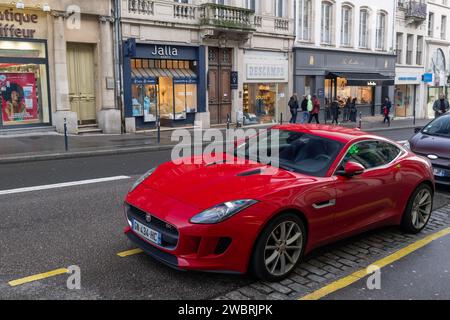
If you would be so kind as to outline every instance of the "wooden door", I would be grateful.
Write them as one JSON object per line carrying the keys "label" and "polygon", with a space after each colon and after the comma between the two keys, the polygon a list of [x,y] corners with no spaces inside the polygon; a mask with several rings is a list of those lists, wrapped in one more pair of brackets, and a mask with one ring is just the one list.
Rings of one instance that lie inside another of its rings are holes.
{"label": "wooden door", "polygon": [[69,83],[69,97],[72,111],[77,113],[79,124],[96,123],[96,108],[94,64],[94,49],[92,45],[78,44],[68,44],[67,49],[67,63]]}
{"label": "wooden door", "polygon": [[219,124],[226,123],[227,115],[231,115],[232,104],[231,97],[231,85],[230,81],[232,66],[232,49],[226,48],[217,48],[211,47],[208,54],[209,66],[208,79],[209,85],[208,89],[209,97],[209,109],[211,116],[211,124]]}

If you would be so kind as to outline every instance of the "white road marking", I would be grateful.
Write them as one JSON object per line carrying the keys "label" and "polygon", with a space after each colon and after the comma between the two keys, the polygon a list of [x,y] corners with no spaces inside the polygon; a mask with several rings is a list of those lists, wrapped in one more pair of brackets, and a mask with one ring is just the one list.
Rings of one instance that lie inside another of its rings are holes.
{"label": "white road marking", "polygon": [[112,177],[96,179],[87,180],[63,183],[48,185],[37,186],[6,190],[0,190],[0,195],[7,195],[12,194],[29,192],[45,190],[61,188],[76,186],[91,184],[121,180],[130,179],[130,176],[115,176],[117,177]]}

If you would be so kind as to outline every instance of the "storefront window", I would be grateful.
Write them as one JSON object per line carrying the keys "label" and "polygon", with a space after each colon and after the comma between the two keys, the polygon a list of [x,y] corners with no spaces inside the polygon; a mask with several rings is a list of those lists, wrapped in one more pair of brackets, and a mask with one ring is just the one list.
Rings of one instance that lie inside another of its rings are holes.
{"label": "storefront window", "polygon": [[5,126],[31,124],[50,123],[48,88],[47,83],[47,73],[45,64],[27,64],[5,63],[0,63],[0,80],[2,119],[1,125]]}
{"label": "storefront window", "polygon": [[287,87],[285,84],[279,84],[275,83],[269,84],[255,84],[244,84],[244,114],[247,124],[258,123],[272,123],[276,121],[276,116],[279,111],[281,106],[287,105],[287,95],[286,91]]}
{"label": "storefront window", "polygon": [[4,41],[0,41],[0,57],[10,57],[33,58],[46,58],[45,44],[41,42]]}
{"label": "storefront window", "polygon": [[373,87],[367,86],[347,86],[347,81],[343,78],[337,78],[337,96],[342,99],[355,98],[357,99],[357,104],[362,105],[373,105]]}
{"label": "storefront window", "polygon": [[[167,60],[131,59],[132,75],[132,88],[133,110],[133,116],[137,117],[144,116],[144,122],[156,121],[158,113],[162,119],[175,120],[183,120],[187,119],[187,113],[195,113],[197,109],[197,92],[196,75],[192,68],[190,61]],[[141,82],[151,81],[152,85],[143,86]]]}
{"label": "storefront window", "polygon": [[413,115],[413,108],[414,100],[413,102],[414,96],[413,98],[414,90],[414,85],[399,85],[396,87],[395,98],[395,117],[409,117]]}

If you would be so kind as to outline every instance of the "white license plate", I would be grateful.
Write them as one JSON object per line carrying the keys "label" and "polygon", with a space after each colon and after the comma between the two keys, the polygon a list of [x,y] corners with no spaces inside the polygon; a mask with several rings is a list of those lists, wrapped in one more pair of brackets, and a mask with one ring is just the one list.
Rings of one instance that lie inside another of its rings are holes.
{"label": "white license plate", "polygon": [[440,177],[445,177],[449,176],[449,175],[446,170],[440,169],[434,169],[434,175]]}
{"label": "white license plate", "polygon": [[161,245],[161,234],[158,232],[151,229],[139,222],[135,220],[133,220],[132,228],[134,232],[141,236],[145,239],[150,241],[158,245]]}

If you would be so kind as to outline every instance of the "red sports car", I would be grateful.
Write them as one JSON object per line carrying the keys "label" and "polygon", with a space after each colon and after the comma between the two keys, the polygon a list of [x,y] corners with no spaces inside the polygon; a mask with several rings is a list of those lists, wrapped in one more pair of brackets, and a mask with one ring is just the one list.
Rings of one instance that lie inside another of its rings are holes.
{"label": "red sports car", "polygon": [[[245,273],[249,271],[259,278],[269,281],[277,281],[289,275],[304,255],[317,247],[370,229],[388,225],[401,225],[407,232],[418,233],[427,225],[432,211],[435,181],[431,164],[428,160],[413,154],[395,142],[356,130],[321,125],[279,125],[268,130],[264,139],[275,136],[266,146],[266,151],[256,142],[261,136],[252,137],[239,144],[225,155],[239,163],[224,161],[202,162],[203,157],[190,159],[192,164],[166,163],[148,172],[135,183],[126,198],[125,213],[128,224],[125,232],[129,239],[150,255],[164,263],[181,270],[195,270],[230,273]],[[268,149],[277,151],[277,167],[264,164],[256,154],[270,154]]]}

